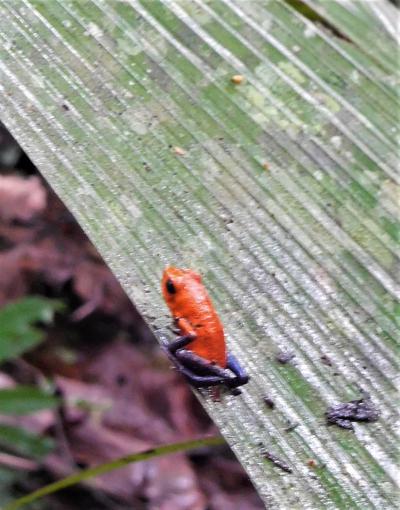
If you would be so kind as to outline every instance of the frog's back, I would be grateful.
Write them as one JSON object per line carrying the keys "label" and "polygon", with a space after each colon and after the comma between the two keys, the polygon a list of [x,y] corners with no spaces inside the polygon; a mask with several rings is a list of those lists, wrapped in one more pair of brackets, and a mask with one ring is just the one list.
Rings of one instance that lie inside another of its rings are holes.
{"label": "frog's back", "polygon": [[[224,332],[222,324],[199,274],[191,270],[172,268],[168,268],[164,271],[163,282],[163,292],[167,303],[175,319],[184,319],[189,322],[196,336],[196,338],[189,344],[187,348],[211,362],[215,363],[224,368],[226,367],[226,350]],[[168,281],[172,283],[175,292],[171,293],[165,290]],[[183,330],[180,334],[187,334],[187,330]]]}

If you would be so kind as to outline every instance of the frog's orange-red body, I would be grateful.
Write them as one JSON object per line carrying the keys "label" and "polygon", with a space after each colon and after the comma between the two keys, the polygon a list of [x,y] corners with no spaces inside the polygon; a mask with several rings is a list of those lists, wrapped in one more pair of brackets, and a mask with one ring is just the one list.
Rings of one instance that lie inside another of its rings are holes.
{"label": "frog's orange-red body", "polygon": [[[216,364],[223,368],[227,367],[227,356],[223,326],[215,310],[211,300],[202,282],[200,275],[191,269],[181,269],[173,267],[167,267],[164,271],[162,281],[162,290],[164,298],[182,335],[192,334],[195,338],[186,348],[208,361]],[[170,291],[167,290],[169,285]]]}

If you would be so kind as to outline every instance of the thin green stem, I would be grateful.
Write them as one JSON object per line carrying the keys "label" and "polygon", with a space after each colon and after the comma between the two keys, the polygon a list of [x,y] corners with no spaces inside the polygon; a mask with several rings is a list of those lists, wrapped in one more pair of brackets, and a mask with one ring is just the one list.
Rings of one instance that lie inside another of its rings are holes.
{"label": "thin green stem", "polygon": [[88,469],[82,470],[65,478],[45,486],[6,505],[2,510],[16,510],[43,497],[81,482],[88,479],[104,474],[113,470],[121,468],[131,463],[147,460],[162,455],[170,454],[205,446],[213,446],[223,444],[225,440],[220,436],[214,436],[212,437],[182,442],[150,449],[140,453],[130,454]]}

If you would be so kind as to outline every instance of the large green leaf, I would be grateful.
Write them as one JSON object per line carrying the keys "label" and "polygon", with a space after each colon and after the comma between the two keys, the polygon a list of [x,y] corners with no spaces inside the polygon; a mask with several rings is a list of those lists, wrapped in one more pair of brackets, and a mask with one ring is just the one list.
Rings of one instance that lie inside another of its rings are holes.
{"label": "large green leaf", "polygon": [[[225,1],[3,1],[0,13],[2,119],[78,219],[158,336],[165,335],[169,318],[158,289],[161,272],[166,263],[200,269],[225,324],[230,349],[240,358],[253,377],[241,397],[224,397],[221,403],[201,398],[269,506],[283,508],[395,508],[396,439],[393,429],[396,395],[393,380],[396,374],[399,311],[396,271],[399,238],[398,111],[398,51],[391,28],[397,9],[383,0],[374,3],[383,8],[368,8],[365,2],[311,1],[301,5],[275,0],[261,2]],[[357,397],[361,389],[368,392],[383,414],[377,423],[355,425],[355,433],[324,425],[326,405]],[[283,473],[262,457],[261,442],[293,467],[293,475]],[[278,349],[292,349],[296,354],[294,365],[280,365],[273,360]],[[263,396],[270,395],[276,403],[273,411],[264,406]],[[242,74],[246,81],[236,86],[230,79],[233,74]],[[300,424],[287,433],[288,421]],[[333,366],[322,363],[321,356],[328,356]],[[309,459],[314,459],[319,467],[310,468]]]}

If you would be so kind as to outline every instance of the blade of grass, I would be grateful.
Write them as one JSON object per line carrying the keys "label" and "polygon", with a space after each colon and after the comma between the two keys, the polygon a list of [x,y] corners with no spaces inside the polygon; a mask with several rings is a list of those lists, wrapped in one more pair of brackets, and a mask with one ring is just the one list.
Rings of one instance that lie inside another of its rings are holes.
{"label": "blade of grass", "polygon": [[71,486],[112,471],[126,466],[132,463],[144,461],[163,455],[181,452],[202,447],[220,445],[224,443],[224,438],[218,437],[213,437],[181,442],[154,448],[143,452],[124,456],[91,468],[85,469],[71,475],[41,488],[6,505],[2,510],[16,510],[33,502],[44,497]]}

